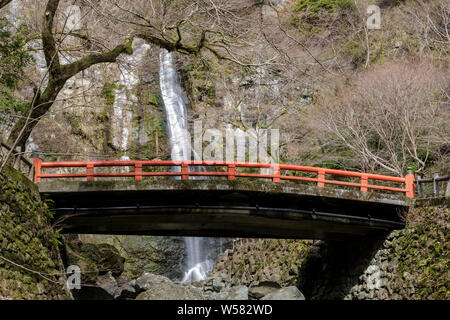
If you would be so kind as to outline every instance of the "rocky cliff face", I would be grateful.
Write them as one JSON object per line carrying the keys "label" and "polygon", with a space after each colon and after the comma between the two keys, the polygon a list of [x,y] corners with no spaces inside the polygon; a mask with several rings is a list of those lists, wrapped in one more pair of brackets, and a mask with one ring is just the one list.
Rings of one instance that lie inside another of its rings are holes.
{"label": "rocky cliff face", "polygon": [[36,186],[19,172],[6,166],[0,175],[0,299],[68,299],[69,295],[65,290],[65,272],[60,259],[57,247],[59,242],[57,233],[49,225],[50,214],[46,204],[41,201]]}
{"label": "rocky cliff face", "polygon": [[124,267],[124,274],[131,279],[135,279],[144,273],[157,274],[162,275],[174,280],[178,280],[182,278],[183,272],[183,264],[185,252],[183,242],[180,237],[164,237],[142,236],[99,235],[80,235],[79,238],[83,243],[102,244],[108,244],[116,248],[121,256],[125,258]]}

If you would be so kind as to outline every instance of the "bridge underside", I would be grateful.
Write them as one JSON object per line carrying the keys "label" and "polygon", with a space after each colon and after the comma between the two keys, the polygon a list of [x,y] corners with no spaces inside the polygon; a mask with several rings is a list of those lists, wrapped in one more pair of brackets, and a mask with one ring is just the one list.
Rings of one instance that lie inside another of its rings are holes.
{"label": "bridge underside", "polygon": [[155,181],[97,181],[93,182],[53,181],[38,183],[40,191],[54,201],[55,207],[54,225],[65,233],[112,234],[197,236],[295,238],[312,239],[342,239],[353,237],[374,235],[405,226],[399,217],[409,209],[405,199],[384,194],[313,187],[302,185],[246,181],[198,180],[183,181],[169,180]]}

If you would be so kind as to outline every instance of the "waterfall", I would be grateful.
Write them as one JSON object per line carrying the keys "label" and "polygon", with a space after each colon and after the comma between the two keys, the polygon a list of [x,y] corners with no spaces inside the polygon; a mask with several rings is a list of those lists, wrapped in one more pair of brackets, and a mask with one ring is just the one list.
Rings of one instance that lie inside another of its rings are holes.
{"label": "waterfall", "polygon": [[167,128],[169,136],[169,140],[171,151],[171,159],[176,161],[183,160],[191,160],[191,152],[190,137],[187,128],[187,120],[186,97],[182,88],[181,85],[178,74],[173,64],[173,57],[167,50],[163,49],[160,52],[160,85],[166,113],[167,123]]}
{"label": "waterfall", "polygon": [[[167,126],[171,155],[171,160],[190,160],[192,152],[190,137],[188,130],[187,111],[187,98],[180,81],[178,73],[174,66],[172,54],[165,49],[161,49],[160,54],[160,83],[161,91],[166,113]],[[214,263],[215,254],[221,249],[223,240],[221,239],[194,237],[185,237],[184,240],[186,251],[186,269],[182,281],[197,281],[205,279],[212,270]],[[199,159],[199,156],[194,153],[194,158]]]}

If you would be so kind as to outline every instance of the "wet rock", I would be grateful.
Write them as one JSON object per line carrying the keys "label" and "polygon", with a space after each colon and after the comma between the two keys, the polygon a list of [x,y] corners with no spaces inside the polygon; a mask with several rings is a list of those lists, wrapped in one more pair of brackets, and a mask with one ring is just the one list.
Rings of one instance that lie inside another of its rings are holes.
{"label": "wet rock", "polygon": [[290,286],[288,287],[282,288],[272,292],[268,294],[261,298],[261,300],[305,300],[305,299],[304,295],[300,292],[298,288],[294,286]]}

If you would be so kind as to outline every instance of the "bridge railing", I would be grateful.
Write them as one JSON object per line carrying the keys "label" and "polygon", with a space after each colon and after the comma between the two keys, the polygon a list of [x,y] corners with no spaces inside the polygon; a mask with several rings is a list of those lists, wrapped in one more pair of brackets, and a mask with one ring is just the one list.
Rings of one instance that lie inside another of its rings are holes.
{"label": "bridge railing", "polygon": [[[277,183],[283,180],[315,183],[319,187],[323,187],[327,184],[358,188],[363,192],[370,190],[388,191],[402,193],[409,198],[414,198],[414,175],[411,171],[404,177],[396,177],[383,175],[305,166],[282,164],[246,162],[204,161],[172,161],[168,160],[162,161],[141,161],[137,160],[127,161],[71,161],[45,162],[34,157],[34,182],[39,182],[43,179],[74,178],[84,178],[88,181],[93,181],[97,178],[112,177],[133,177],[137,182],[144,177],[154,176],[177,176],[186,181],[191,177],[202,176],[220,176],[232,180],[243,177],[252,178],[265,178]],[[43,168],[79,168],[84,167],[86,171],[79,173],[43,173]],[[134,172],[96,172],[95,168],[102,167],[134,167]],[[175,169],[171,171],[151,172],[143,171],[144,167],[167,167]],[[213,167],[223,167],[225,171],[190,171],[200,166]],[[259,173],[239,172],[237,168],[267,169],[268,173]],[[335,176],[355,178],[357,182],[328,179]],[[376,184],[376,182],[382,182],[395,183],[398,187]],[[288,175],[288,171],[295,174],[308,172],[311,176]]]}
{"label": "bridge railing", "polygon": [[[417,193],[419,198],[428,197],[437,197],[441,196],[441,189],[439,184],[446,185],[446,189],[443,193],[443,196],[446,196],[450,195],[450,173],[444,176],[439,176],[439,173],[433,173],[432,177],[427,179],[423,179],[420,175],[417,176],[415,181],[417,189]],[[424,190],[424,185],[432,183],[432,191],[430,196],[429,190]]]}

